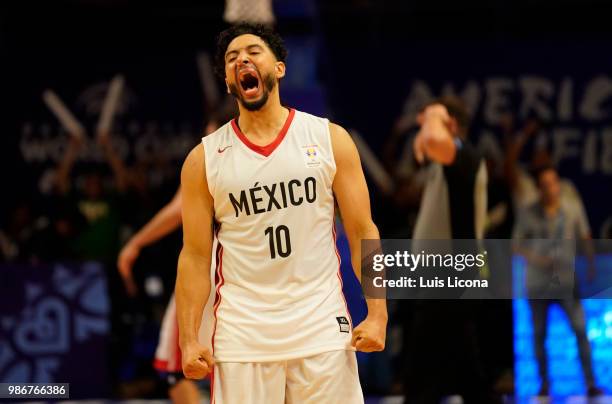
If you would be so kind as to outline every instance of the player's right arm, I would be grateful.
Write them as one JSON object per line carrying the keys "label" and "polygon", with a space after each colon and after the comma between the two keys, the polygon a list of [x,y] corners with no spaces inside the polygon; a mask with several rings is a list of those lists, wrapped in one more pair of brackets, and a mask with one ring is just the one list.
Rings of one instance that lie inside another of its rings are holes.
{"label": "player's right arm", "polygon": [[213,236],[213,200],[208,189],[206,177],[203,146],[200,144],[193,149],[184,162],[181,174],[182,215],[183,225],[183,247],[179,257],[175,293],[179,331],[179,342],[182,354],[182,365],[185,376],[192,379],[202,379],[213,369],[214,362],[210,350],[199,343],[198,336],[202,315],[211,287],[210,271]]}

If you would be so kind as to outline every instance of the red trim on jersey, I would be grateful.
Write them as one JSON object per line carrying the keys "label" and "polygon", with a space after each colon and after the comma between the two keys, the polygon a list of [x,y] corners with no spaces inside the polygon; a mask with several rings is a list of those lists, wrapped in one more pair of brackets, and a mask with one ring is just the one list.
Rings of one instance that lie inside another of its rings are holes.
{"label": "red trim on jersey", "polygon": [[153,367],[157,370],[161,372],[168,372],[168,361],[158,359],[154,359],[153,363]]}
{"label": "red trim on jersey", "polygon": [[213,309],[214,317],[215,321],[213,329],[212,343],[213,353],[214,355],[214,349],[216,332],[217,320],[217,311],[222,299],[221,300],[221,295],[220,290],[224,283],[224,278],[222,272],[222,260],[223,248],[220,243],[218,243],[217,252],[217,268],[215,276],[216,289],[216,293],[215,298]]}
{"label": "red trim on jersey", "polygon": [[[217,264],[216,262],[215,282],[217,286],[216,291],[215,300],[213,309],[214,317],[214,323],[212,339],[212,350],[214,355],[215,338],[216,334],[217,318],[217,310],[221,302],[221,297],[220,290],[224,283],[224,280],[222,272],[222,261],[223,247],[218,240],[218,244],[216,254]],[[210,371],[211,383],[211,404],[215,404],[214,389],[214,368]],[[218,235],[218,229],[217,232]]]}
{"label": "red trim on jersey", "polygon": [[212,340],[212,344],[213,356],[214,354],[214,349],[216,332],[217,320],[217,310],[221,302],[221,295],[220,290],[224,283],[224,278],[222,272],[222,265],[223,247],[219,240],[218,235],[221,227],[220,223],[216,225],[215,234],[218,243],[216,251],[216,259],[215,282],[216,290],[214,304],[213,306],[214,322]]}
{"label": "red trim on jersey", "polygon": [[353,325],[352,318],[349,311],[347,302],[344,293],[343,288],[343,284],[341,272],[341,258],[337,248],[337,238],[335,220],[335,209],[334,211],[333,224],[332,229],[334,248],[336,255],[338,259],[338,266],[337,275],[339,280],[340,286],[340,293],[344,302],[346,310],[347,315],[351,326],[351,330],[353,329]]}
{"label": "red trim on jersey", "polygon": [[214,387],[215,380],[214,375],[214,367],[209,374],[211,380],[210,387],[210,404],[215,404]]}
{"label": "red trim on jersey", "polygon": [[275,139],[267,145],[263,146],[257,145],[253,143],[243,134],[236,121],[236,118],[232,119],[231,124],[234,131],[240,140],[248,147],[252,150],[266,157],[268,157],[280,144],[284,138],[287,133],[291,123],[295,114],[295,110],[293,108],[289,108],[289,113],[287,118],[282,128]]}

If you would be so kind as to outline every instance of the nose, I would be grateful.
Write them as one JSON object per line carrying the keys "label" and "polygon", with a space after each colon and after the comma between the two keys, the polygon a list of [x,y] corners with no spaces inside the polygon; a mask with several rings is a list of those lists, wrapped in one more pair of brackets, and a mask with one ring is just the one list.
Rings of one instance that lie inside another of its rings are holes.
{"label": "nose", "polygon": [[244,52],[243,52],[238,56],[237,61],[238,67],[240,67],[251,64],[247,54]]}

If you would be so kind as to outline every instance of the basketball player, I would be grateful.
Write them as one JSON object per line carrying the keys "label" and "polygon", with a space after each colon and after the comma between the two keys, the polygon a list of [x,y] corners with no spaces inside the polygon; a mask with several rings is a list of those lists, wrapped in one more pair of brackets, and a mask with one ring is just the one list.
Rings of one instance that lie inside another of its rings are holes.
{"label": "basketball player", "polygon": [[[188,378],[200,379],[213,371],[212,404],[339,403],[363,403],[354,351],[378,351],[384,349],[387,315],[385,299],[368,300],[368,317],[354,329],[342,292],[338,255],[335,249],[334,204],[337,200],[351,248],[353,269],[360,278],[360,239],[379,239],[379,233],[371,218],[368,192],[356,147],[344,129],[323,119],[280,105],[279,82],[284,76],[286,51],[280,37],[264,26],[242,24],[221,32],[218,42],[218,59],[229,92],[237,99],[240,115],[207,137],[191,151],[183,166],[181,177],[184,244],[179,258],[176,291],[177,314],[183,371]],[[213,280],[206,269],[211,263],[213,235],[217,238],[214,311],[215,325],[211,348],[198,341],[198,329]]]}

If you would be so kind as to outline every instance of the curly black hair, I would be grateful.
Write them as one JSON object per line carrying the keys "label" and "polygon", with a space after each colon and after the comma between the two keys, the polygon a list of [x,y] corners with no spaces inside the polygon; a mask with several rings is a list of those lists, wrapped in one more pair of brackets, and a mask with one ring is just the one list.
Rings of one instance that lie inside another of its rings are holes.
{"label": "curly black hair", "polygon": [[225,53],[231,41],[240,35],[251,34],[257,36],[262,39],[273,53],[278,61],[285,62],[288,53],[283,41],[279,34],[272,29],[262,24],[255,24],[242,22],[221,32],[217,39],[217,46],[215,58],[215,71],[221,78],[225,78]]}

